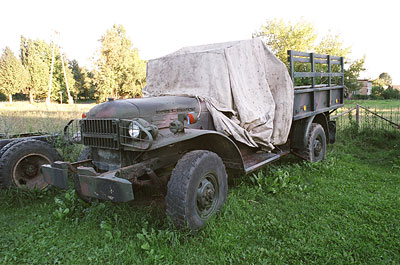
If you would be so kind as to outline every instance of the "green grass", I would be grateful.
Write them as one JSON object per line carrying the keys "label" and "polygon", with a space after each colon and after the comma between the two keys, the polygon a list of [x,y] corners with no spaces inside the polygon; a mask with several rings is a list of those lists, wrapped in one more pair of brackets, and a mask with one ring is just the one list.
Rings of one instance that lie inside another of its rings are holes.
{"label": "green grass", "polygon": [[48,190],[44,193],[0,190],[0,263],[9,264],[180,264],[400,264],[400,134],[396,132],[372,131],[360,131],[356,137],[350,128],[339,133],[338,143],[329,147],[326,160],[317,164],[306,163],[294,157],[288,157],[252,175],[238,179],[230,188],[227,202],[219,216],[211,221],[206,227],[195,235],[177,230],[167,221],[162,204],[149,205],[100,203],[90,206],[78,199],[73,191]]}
{"label": "green grass", "polygon": [[64,104],[62,105],[53,103],[49,105],[42,103],[29,104],[28,102],[15,102],[11,104],[7,102],[0,102],[0,133],[8,135],[23,133],[39,132],[52,133],[61,131],[69,120],[74,119],[81,118],[82,113],[87,111],[95,105],[93,104],[76,104],[72,105]]}
{"label": "green grass", "polygon": [[358,104],[368,108],[386,109],[395,108],[399,108],[400,106],[400,100],[396,99],[390,99],[386,100],[345,100],[345,106],[352,107]]}

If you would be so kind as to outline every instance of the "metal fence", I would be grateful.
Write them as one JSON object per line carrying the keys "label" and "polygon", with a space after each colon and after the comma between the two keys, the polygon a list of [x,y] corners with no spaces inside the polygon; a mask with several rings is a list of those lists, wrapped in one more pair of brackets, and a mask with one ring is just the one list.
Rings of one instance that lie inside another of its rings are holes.
{"label": "metal fence", "polygon": [[344,107],[337,110],[332,114],[331,119],[336,120],[338,130],[347,128],[351,126],[355,126],[360,129],[373,129],[396,130],[400,130],[400,107],[392,108],[367,108],[357,104],[356,106],[352,107]]}

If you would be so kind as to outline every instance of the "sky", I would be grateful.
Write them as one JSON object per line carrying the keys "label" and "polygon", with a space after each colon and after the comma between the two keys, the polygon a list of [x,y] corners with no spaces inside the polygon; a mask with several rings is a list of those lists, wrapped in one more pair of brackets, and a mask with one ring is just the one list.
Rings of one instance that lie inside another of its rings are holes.
{"label": "sky", "polygon": [[390,0],[370,1],[332,0],[328,1],[300,0],[293,1],[287,0],[247,0],[243,1],[229,0],[138,0],[126,0],[98,1],[86,0],[53,1],[37,0],[33,1],[23,0],[2,0],[0,7],[0,51],[8,46],[18,55],[21,35],[34,39],[38,38],[50,42],[53,30],[59,31],[59,45],[70,60],[75,59],[82,65],[90,67],[90,59],[100,45],[99,40],[113,24],[123,24],[135,48],[139,48],[139,53],[142,59],[153,59],[187,46],[248,39],[269,19],[281,19],[295,23],[302,18],[314,25],[319,36],[330,34],[339,34],[346,47],[350,45],[352,53],[350,59],[357,59],[366,56],[365,66],[368,70],[362,73],[362,78],[377,78],[381,72],[390,73],[394,84],[400,84],[400,71],[398,65],[400,54],[397,49],[400,45],[400,26],[398,1]]}

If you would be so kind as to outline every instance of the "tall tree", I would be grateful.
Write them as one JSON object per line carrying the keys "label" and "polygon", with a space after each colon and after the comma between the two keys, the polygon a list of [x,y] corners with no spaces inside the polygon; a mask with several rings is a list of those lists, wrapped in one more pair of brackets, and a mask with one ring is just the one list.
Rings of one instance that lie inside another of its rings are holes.
{"label": "tall tree", "polygon": [[379,75],[378,79],[374,80],[374,84],[380,87],[384,88],[388,88],[392,86],[392,79],[390,75],[386,72],[384,72]]}
{"label": "tall tree", "polygon": [[27,85],[24,91],[29,94],[30,103],[33,103],[34,99],[41,99],[45,98],[48,86],[49,78],[49,64],[48,59],[49,47],[44,41],[27,39],[21,35],[20,54],[22,63],[27,70],[29,74]]}
{"label": "tall tree", "polygon": [[[29,73],[29,81],[26,87],[25,92],[29,93],[30,102],[32,103],[34,99],[42,100],[46,98],[48,93],[52,55],[52,47],[47,43],[42,40],[36,39],[38,40],[27,39],[21,36],[21,42],[20,46],[21,58],[23,64]],[[66,85],[62,65],[60,49],[55,46],[55,58],[52,82],[51,99],[55,101],[60,99],[60,95],[62,96],[65,103],[68,99]],[[77,91],[73,87],[75,82],[71,70],[68,66],[68,59],[64,54],[64,64],[68,83],[71,88],[71,95],[77,95]]]}
{"label": "tall tree", "polygon": [[[68,97],[67,86],[63,69],[60,49],[56,46],[55,58],[53,74],[52,82],[51,99],[55,101],[59,100],[65,102],[70,102]],[[75,97],[78,93],[77,88],[76,90],[75,82],[72,71],[69,67],[69,61],[66,55],[63,55],[64,61],[65,72],[70,91],[71,97]],[[51,64],[51,55],[52,54],[48,53],[48,64],[50,70]]]}
{"label": "tall tree", "polygon": [[353,93],[351,92],[358,91],[361,87],[361,83],[357,81],[361,72],[366,70],[364,66],[365,59],[365,55],[363,58],[350,62],[348,68],[344,71],[345,85],[348,89],[348,93]]}
{"label": "tall tree", "polygon": [[103,101],[108,97],[112,97],[116,98],[123,97],[133,97],[141,95],[145,82],[145,61],[141,60],[139,56],[138,50],[132,47],[132,43],[126,35],[126,31],[122,25],[115,25],[100,38],[101,47],[97,55],[97,60],[94,62],[97,70],[94,74],[94,82],[97,88],[97,92],[96,95],[99,101]]}
{"label": "tall tree", "polygon": [[74,88],[77,94],[77,97],[80,98],[89,99],[93,99],[94,97],[95,88],[92,84],[92,80],[93,76],[86,68],[82,67],[79,66],[79,63],[75,60],[74,60],[70,62],[69,67],[71,69],[75,82],[75,86]]}
{"label": "tall tree", "polygon": [[341,40],[339,35],[333,35],[329,34],[327,35],[322,37],[321,41],[314,47],[314,51],[318,53],[335,55],[336,56],[341,56],[345,57],[349,55],[352,48],[348,47],[344,47],[344,43]]}
{"label": "tall tree", "polygon": [[301,20],[295,24],[291,23],[287,23],[283,20],[273,19],[275,20],[268,20],[265,24],[261,26],[260,30],[253,34],[253,38],[256,37],[260,37],[276,56],[283,62],[287,64],[287,50],[309,51],[310,52],[314,49],[316,38],[317,40],[317,35],[314,28],[312,24],[303,20]]}
{"label": "tall tree", "polygon": [[9,102],[12,103],[12,95],[21,92],[25,86],[27,81],[28,75],[25,69],[22,65],[20,60],[17,58],[9,47],[6,47],[0,59],[0,91],[5,94],[9,96]]}
{"label": "tall tree", "polygon": [[[253,37],[261,37],[274,54],[283,62],[288,66],[287,57],[287,50],[292,50],[321,53],[347,57],[350,55],[350,47],[345,47],[338,35],[333,35],[329,34],[321,38],[321,41],[317,42],[317,38],[318,36],[314,27],[311,23],[301,20],[296,23],[288,23],[282,20],[278,20],[267,20],[266,24],[261,26],[260,30],[253,34]],[[360,74],[360,72],[365,70],[364,65],[365,58],[364,58],[353,61],[345,60],[345,86],[351,91],[361,89],[356,81]],[[309,71],[310,66],[296,65],[295,68],[299,71]],[[317,70],[325,70],[326,66],[317,65]],[[300,82],[302,80],[296,80]]]}

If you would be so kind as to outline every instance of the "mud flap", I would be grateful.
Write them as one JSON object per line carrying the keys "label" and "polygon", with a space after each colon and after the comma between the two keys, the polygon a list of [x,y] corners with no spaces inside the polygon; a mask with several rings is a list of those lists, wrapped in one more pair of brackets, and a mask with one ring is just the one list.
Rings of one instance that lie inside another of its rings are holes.
{"label": "mud flap", "polygon": [[336,137],[336,121],[330,121],[328,122],[329,138],[329,143],[331,144],[335,143]]}
{"label": "mud flap", "polygon": [[56,161],[51,164],[46,164],[41,166],[41,169],[43,176],[44,181],[49,184],[53,186],[55,186],[62,189],[68,189],[69,186],[68,181],[68,165],[64,162],[60,161]]}
{"label": "mud flap", "polygon": [[116,171],[111,171],[98,175],[92,168],[84,167],[78,167],[78,176],[82,195],[89,197],[98,199],[116,202],[125,202],[133,200],[134,196],[131,182],[125,179],[116,177],[115,176]]}

